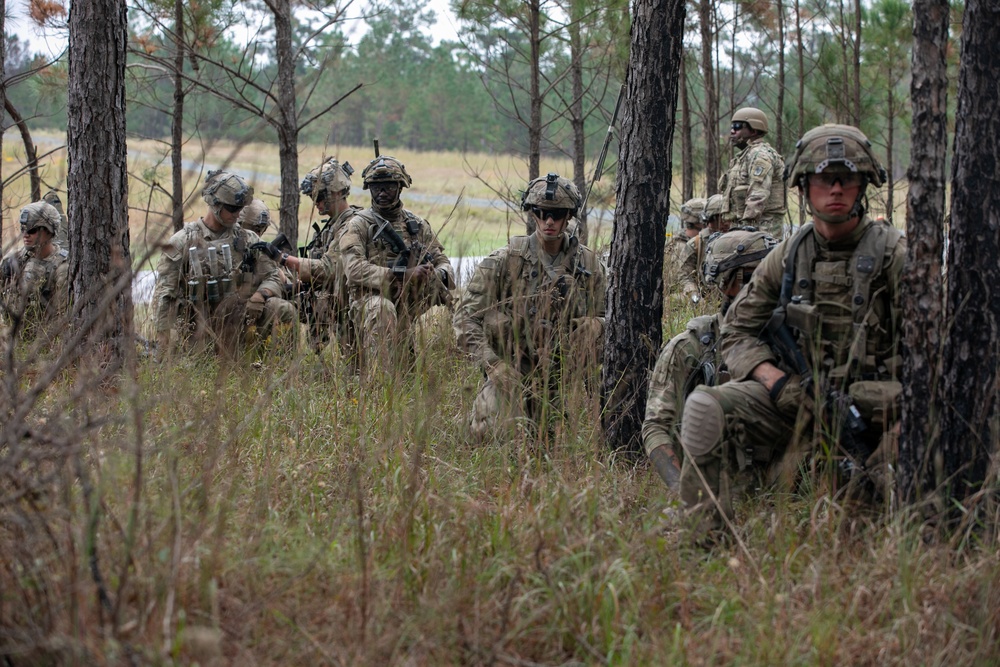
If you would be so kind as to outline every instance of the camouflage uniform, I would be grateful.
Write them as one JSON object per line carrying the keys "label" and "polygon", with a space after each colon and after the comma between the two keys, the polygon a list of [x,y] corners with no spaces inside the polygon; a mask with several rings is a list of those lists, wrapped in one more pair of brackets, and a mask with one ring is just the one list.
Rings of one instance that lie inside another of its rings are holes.
{"label": "camouflage uniform", "polygon": [[[69,298],[68,269],[68,252],[53,240],[51,253],[45,258],[36,257],[35,248],[21,247],[9,251],[0,262],[0,288],[1,294],[0,312],[7,321],[13,313],[22,317],[22,335],[28,337],[33,336],[36,327],[57,320],[66,310]],[[60,218],[57,209],[43,201],[30,204],[21,211],[21,227],[23,232],[34,227],[46,228],[54,238],[58,233]]]}
{"label": "camouflage uniform", "polygon": [[696,303],[708,294],[703,282],[701,270],[709,237],[720,231],[729,231],[729,221],[724,219],[725,200],[722,196],[717,194],[707,199],[701,215],[705,226],[697,236],[687,241],[680,255],[680,277],[682,293],[688,299]]}
{"label": "camouflage uniform", "polygon": [[[718,346],[720,321],[728,306],[729,298],[724,296],[722,312],[691,319],[684,330],[665,345],[658,358],[649,382],[645,418],[642,428],[645,451],[667,484],[676,490],[679,473],[672,459],[682,453],[679,440],[681,417],[685,399],[697,386],[720,384],[728,379]],[[725,234],[717,233],[709,240],[702,272],[706,283],[726,293],[732,285],[742,286],[763,257],[777,244],[767,233],[737,230]],[[665,447],[662,453],[671,459],[673,470],[664,471],[653,451]]]}
{"label": "camouflage uniform", "polygon": [[[686,252],[686,245],[690,239],[682,232],[672,236],[668,232],[668,239],[665,245],[665,271],[664,282],[666,295],[674,294],[682,286],[684,279],[682,266]],[[682,205],[680,209],[680,219],[683,228],[702,230],[704,223],[702,215],[707,200],[703,198],[693,198]]]}
{"label": "camouflage uniform", "polygon": [[[262,200],[254,198],[241,212],[238,218],[237,223],[240,227],[261,237],[269,226],[271,217],[266,205]],[[266,302],[265,309],[272,317],[285,312],[290,308],[295,309],[294,297],[297,290],[297,276],[286,267],[279,267],[283,283],[283,288],[279,296],[274,296]]]}
{"label": "camouflage uniform", "polygon": [[[329,331],[333,327],[342,350],[348,355],[352,354],[355,346],[355,335],[350,315],[350,301],[339,242],[349,220],[364,209],[352,205],[335,217],[329,217],[313,224],[314,234],[312,239],[301,251],[304,255],[298,266],[298,278],[310,287],[303,293],[304,305],[302,312],[307,318],[314,347],[324,347],[329,341]],[[349,195],[354,170],[348,162],[341,163],[330,157],[323,165],[309,172],[301,184],[301,191],[317,202]]]}
{"label": "camouflage uniform", "polygon": [[[821,422],[831,423],[827,391],[834,388],[851,397],[869,424],[866,443],[877,448],[882,435],[893,428],[902,331],[898,296],[906,245],[898,230],[869,221],[861,204],[866,189],[862,186],[851,214],[837,217],[813,212],[814,218],[836,223],[860,217],[857,227],[845,238],[832,243],[813,231],[810,223],[768,255],[729,310],[722,326],[720,346],[734,381],[719,387],[700,387],[686,400],[681,436],[685,454],[680,486],[682,499],[698,521],[698,533],[718,527],[721,520],[707,491],[716,496],[724,512],[732,514],[731,482],[736,473],[755,465],[766,467],[768,480],[790,484],[803,459],[821,437]],[[863,173],[867,183],[882,185],[885,175],[863,134],[850,126],[826,125],[806,133],[792,162],[790,180],[808,191],[808,175],[836,166]],[[780,311],[804,358],[798,369],[766,334],[776,313]],[[770,390],[752,377],[756,368],[768,362],[786,374]],[[793,268],[790,297],[786,302],[781,293],[786,262]],[[708,483],[707,490],[701,483],[696,465]]]}
{"label": "camouflage uniform", "polygon": [[[729,170],[719,180],[718,189],[724,196],[726,203],[725,212],[734,218],[734,224],[740,226],[753,226],[769,233],[779,239],[783,236],[783,227],[786,210],[787,190],[783,177],[784,162],[780,154],[761,137],[749,140],[748,145],[731,159]],[[756,129],[767,130],[766,119],[760,111],[753,109],[742,109],[733,114],[733,121],[746,121]],[[757,112],[745,116],[740,112]]]}
{"label": "camouflage uniform", "polygon": [[[561,417],[560,380],[563,364],[572,361],[577,367],[597,369],[601,357],[606,287],[605,270],[597,255],[563,230],[558,254],[554,257],[544,250],[538,234],[512,237],[508,245],[492,253],[479,264],[452,318],[458,343],[483,370],[485,380],[475,400],[470,420],[472,434],[481,440],[505,411],[512,419],[526,414],[537,426],[548,416]],[[522,207],[545,206],[544,193],[551,182],[551,208],[571,210],[581,202],[575,185],[555,174],[532,181],[522,200]]]}
{"label": "camouflage uniform", "polygon": [[[374,206],[355,213],[348,222],[340,238],[339,246],[350,298],[350,313],[367,353],[373,359],[388,351],[386,346],[402,344],[402,350],[412,350],[412,342],[409,338],[411,325],[418,317],[435,305],[450,304],[450,291],[455,285],[454,270],[428,222],[405,209],[397,198],[391,206],[384,208]],[[399,161],[389,156],[382,156],[372,161],[364,171],[364,187],[368,188],[372,183],[389,182],[409,185],[412,181]],[[430,263],[434,273],[423,283],[404,280],[405,269]],[[405,266],[399,260],[402,253],[393,245],[396,239],[405,246],[409,259]]]}
{"label": "camouflage uniform", "polygon": [[[272,333],[284,338],[292,336],[291,325],[296,319],[295,309],[290,303],[273,296],[282,294],[284,281],[277,265],[266,255],[250,250],[250,246],[261,241],[257,235],[236,225],[213,232],[203,218],[187,224],[167,241],[159,261],[153,299],[155,331],[162,336],[174,328],[180,314],[183,338],[193,334],[194,343],[206,337],[214,338],[220,350],[233,353],[238,351],[239,342],[244,336],[265,339]],[[225,172],[214,171],[209,174],[203,197],[215,211],[231,200],[238,206],[248,204],[253,191],[240,177]],[[258,309],[251,297],[265,288],[272,296]],[[223,246],[228,246],[231,257],[231,270],[226,270]],[[209,254],[209,247],[215,248],[216,261],[213,268]],[[196,247],[194,260],[190,251]]]}

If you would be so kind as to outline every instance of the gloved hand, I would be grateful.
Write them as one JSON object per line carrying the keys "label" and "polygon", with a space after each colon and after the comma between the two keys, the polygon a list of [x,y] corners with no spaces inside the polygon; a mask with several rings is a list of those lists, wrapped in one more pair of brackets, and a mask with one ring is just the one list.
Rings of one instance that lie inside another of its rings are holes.
{"label": "gloved hand", "polygon": [[282,252],[280,249],[271,243],[261,241],[261,242],[254,243],[249,246],[249,250],[255,250],[264,253],[271,259],[277,262],[281,256]]}
{"label": "gloved hand", "polygon": [[520,385],[521,375],[512,365],[504,361],[499,361],[489,366],[487,370],[487,376],[501,393],[511,393]]}
{"label": "gloved hand", "polygon": [[812,409],[812,398],[802,385],[802,377],[796,374],[785,375],[784,381],[780,380],[771,388],[770,395],[777,409],[784,414],[794,416],[804,404],[808,409]]}
{"label": "gloved hand", "polygon": [[265,303],[264,295],[259,292],[255,292],[249,299],[246,305],[245,312],[245,317],[247,324],[256,324],[256,323],[263,311]]}

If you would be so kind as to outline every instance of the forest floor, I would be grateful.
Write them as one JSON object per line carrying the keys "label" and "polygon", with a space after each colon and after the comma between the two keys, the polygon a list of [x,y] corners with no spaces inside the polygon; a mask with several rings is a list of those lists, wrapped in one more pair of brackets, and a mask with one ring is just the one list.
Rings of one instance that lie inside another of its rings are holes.
{"label": "forest floor", "polygon": [[[706,550],[692,546],[661,517],[677,500],[644,463],[636,466],[610,456],[600,438],[600,404],[580,380],[565,386],[566,417],[540,438],[519,427],[501,428],[483,444],[470,439],[466,421],[481,375],[456,349],[447,312],[439,308],[423,319],[414,361],[359,379],[331,346],[323,354],[266,352],[237,364],[197,355],[138,361],[134,375],[113,383],[93,379],[84,359],[48,380],[53,357],[22,346],[5,367],[5,403],[26,407],[30,447],[4,423],[0,485],[0,653],[6,664],[395,665],[993,665],[1000,661],[1000,564],[995,513],[938,540],[907,514],[845,503],[817,477],[808,476],[798,494],[763,493],[739,505],[731,545]],[[668,314],[667,335],[680,329],[692,311],[676,308]]]}

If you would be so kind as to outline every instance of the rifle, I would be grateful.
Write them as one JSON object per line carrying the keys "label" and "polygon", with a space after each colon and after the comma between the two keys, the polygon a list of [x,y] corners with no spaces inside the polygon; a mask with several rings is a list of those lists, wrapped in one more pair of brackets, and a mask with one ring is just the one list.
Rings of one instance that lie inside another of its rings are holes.
{"label": "rifle", "polygon": [[[410,232],[414,234],[414,241],[408,246],[402,237],[391,225],[389,220],[383,218],[371,208],[372,213],[381,224],[372,238],[372,243],[383,235],[392,250],[398,254],[396,260],[388,266],[396,277],[402,280],[407,269],[427,264],[434,266],[434,255],[423,246],[415,237],[415,231]],[[451,294],[443,278],[435,271],[435,275],[438,279],[434,285],[436,302],[450,306],[452,302]]]}
{"label": "rifle", "polygon": [[586,207],[593,189],[595,183],[600,180],[612,136],[617,119],[624,94],[625,87],[622,83],[616,103],[599,158],[596,166],[595,173],[580,208],[581,216],[587,211]]}
{"label": "rifle", "polygon": [[[803,306],[800,297],[792,297],[794,282],[795,260],[800,243],[811,231],[812,224],[808,223],[791,241],[786,259],[778,305],[774,310],[761,334],[786,365],[799,375],[802,389],[807,395],[812,387],[813,377],[805,358],[787,321],[787,305]],[[823,400],[821,415],[827,428],[837,437],[837,446],[847,454],[847,459],[840,464],[840,468],[849,478],[857,473],[864,473],[864,463],[872,452],[862,437],[868,426],[850,396],[835,388],[830,388],[825,383],[821,385]]]}

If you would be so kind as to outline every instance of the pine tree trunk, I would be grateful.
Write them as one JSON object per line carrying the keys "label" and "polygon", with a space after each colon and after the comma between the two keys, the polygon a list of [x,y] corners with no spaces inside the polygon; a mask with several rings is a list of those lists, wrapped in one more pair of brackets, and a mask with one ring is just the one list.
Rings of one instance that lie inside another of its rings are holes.
{"label": "pine tree trunk", "polygon": [[679,76],[679,81],[681,108],[682,142],[682,192],[681,203],[685,202],[694,197],[694,176],[693,153],[692,122],[690,109],[686,61],[687,57],[686,53],[682,53]]}
{"label": "pine tree trunk", "polygon": [[782,0],[777,0],[776,5],[778,36],[778,80],[777,103],[775,118],[775,148],[779,153],[783,153],[784,139],[784,125],[783,121],[785,89],[786,85],[785,54],[786,33],[785,28],[785,8]]}
{"label": "pine tree trunk", "polygon": [[[584,123],[584,113],[583,96],[584,92],[583,69],[583,48],[580,25],[577,17],[570,25],[571,69],[571,79],[573,99],[570,110],[573,139],[573,179],[581,194],[586,194],[587,190],[586,157],[585,153],[586,139]],[[580,210],[577,216],[578,223],[577,234],[580,243],[587,245],[589,238],[586,210]]]}
{"label": "pine tree trunk", "polygon": [[537,178],[540,173],[540,159],[542,111],[542,99],[540,89],[540,63],[541,55],[540,14],[541,10],[539,0],[530,0],[528,4],[530,35],[530,115],[529,140],[529,181]]}
{"label": "pine tree trunk", "polygon": [[908,242],[906,264],[903,274],[902,301],[904,326],[902,419],[899,468],[900,498],[909,503],[936,486],[931,453],[939,416],[933,394],[938,378],[943,316],[942,276],[943,226],[945,214],[945,170],[947,147],[947,63],[949,0],[917,0],[914,4],[914,39],[912,57],[911,97],[912,101],[911,162],[907,175],[909,183],[906,222]]}
{"label": "pine tree trunk", "polygon": [[98,358],[111,366],[118,366],[134,353],[130,247],[128,217],[125,80],[127,17],[125,0],[74,0],[69,11],[69,69],[67,111],[68,177],[69,261],[72,296],[77,327],[93,327],[87,335],[90,346],[98,350]]}
{"label": "pine tree trunk", "polygon": [[[0,109],[5,108],[6,100],[6,87],[5,83],[6,79],[5,65],[6,51],[6,39],[0,39]],[[0,209],[2,209],[3,195],[3,162],[2,158],[3,154],[3,134],[2,127],[0,127]],[[5,35],[5,3],[0,8],[0,35]],[[2,210],[0,210],[0,253],[4,247],[3,220]],[[0,115],[0,126],[2,126],[2,115]]]}
{"label": "pine tree trunk", "polygon": [[298,125],[295,85],[295,67],[290,0],[274,0],[270,5],[274,14],[278,76],[280,128],[278,129],[280,173],[281,177],[280,230],[287,238],[292,247],[297,247],[298,233],[299,186],[297,145]]}
{"label": "pine tree trunk", "polygon": [[862,11],[861,0],[855,0],[855,20],[853,46],[853,90],[852,92],[854,125],[859,128],[861,124],[861,83],[860,81],[861,71],[862,17]]}
{"label": "pine tree trunk", "polygon": [[996,83],[1000,57],[1000,7],[995,0],[967,0],[964,14],[951,185],[951,206],[945,322],[949,328],[942,355],[940,445],[941,470],[935,470],[935,483],[944,485],[946,497],[959,501],[978,491],[985,479],[991,452],[996,450],[1000,436],[998,423],[1000,332],[1000,237],[1000,190],[996,186],[996,172],[1000,159],[1000,89]]}
{"label": "pine tree trunk", "polygon": [[174,230],[178,231],[183,228],[184,218],[183,161],[182,155],[183,141],[183,128],[185,93],[183,75],[185,55],[184,40],[184,0],[175,0],[174,14],[174,84],[171,141],[172,197],[173,201],[172,220]]}
{"label": "pine tree trunk", "polygon": [[712,49],[714,41],[714,27],[712,23],[712,8],[710,0],[701,0],[699,6],[699,17],[702,46],[702,70],[704,82],[705,102],[705,126],[704,130],[706,147],[705,164],[706,194],[715,193],[719,177],[720,163],[718,133],[719,132],[718,103]]}
{"label": "pine tree trunk", "polygon": [[603,422],[608,445],[614,450],[634,456],[641,452],[641,428],[645,409],[647,382],[662,341],[663,286],[662,281],[663,254],[672,168],[670,160],[677,100],[680,62],[683,48],[684,0],[636,0],[634,5],[630,58],[626,82],[617,186],[617,204],[610,259],[605,348],[602,382]]}
{"label": "pine tree trunk", "polygon": [[887,102],[887,139],[886,160],[887,182],[886,220],[892,223],[894,208],[894,188],[895,184],[894,173],[894,119],[896,112],[895,107],[896,103],[892,84],[893,69],[890,64],[888,73]]}
{"label": "pine tree trunk", "polygon": [[[804,47],[802,33],[802,20],[800,0],[795,0],[795,15],[798,70],[798,98],[797,102],[798,128],[797,136],[802,137],[805,131],[804,124],[805,120],[805,92]],[[799,227],[805,225],[806,213],[801,189],[798,193]]]}

